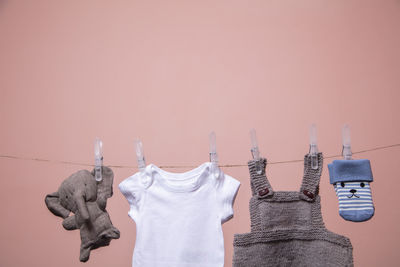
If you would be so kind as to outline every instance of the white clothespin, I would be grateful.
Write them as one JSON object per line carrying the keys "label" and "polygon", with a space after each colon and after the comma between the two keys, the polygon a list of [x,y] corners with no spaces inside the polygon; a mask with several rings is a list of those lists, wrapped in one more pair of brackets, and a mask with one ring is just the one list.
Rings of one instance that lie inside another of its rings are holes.
{"label": "white clothespin", "polygon": [[145,171],[146,167],[145,156],[144,158],[143,147],[142,142],[138,139],[136,139],[135,142],[135,148],[138,166],[139,171],[141,174],[142,183],[143,183],[146,187],[150,185],[151,179],[146,173]]}
{"label": "white clothespin", "polygon": [[[251,152],[254,160],[256,160],[256,161],[260,159],[260,154],[259,150],[258,145],[256,134],[256,130],[255,129],[251,129],[250,131],[251,145]],[[256,172],[259,174],[261,174],[263,170],[261,164],[256,164]],[[258,161],[257,163],[259,163]]]}
{"label": "white clothespin", "polygon": [[143,147],[142,142],[138,139],[136,139],[135,142],[135,148],[137,160],[139,171],[143,173],[145,169],[146,165],[146,164],[143,151]]}
{"label": "white clothespin", "polygon": [[312,169],[318,169],[318,155],[317,138],[317,134],[316,125],[314,124],[313,123],[310,127],[310,133],[309,131],[310,141],[310,146],[309,153],[311,157],[311,165]]}
{"label": "white clothespin", "polygon": [[211,170],[215,178],[219,178],[220,172],[218,165],[218,156],[216,150],[216,135],[214,131],[213,131],[209,134],[210,150],[209,154],[210,158],[210,162],[212,163],[211,168]]}
{"label": "white clothespin", "polygon": [[95,180],[99,182],[102,181],[102,167],[103,163],[102,146],[102,141],[98,138],[96,138],[94,144],[95,163],[94,171],[95,175]]}
{"label": "white clothespin", "polygon": [[342,142],[343,146],[342,147],[342,155],[345,160],[350,160],[352,159],[351,142],[350,129],[349,125],[345,124],[342,129]]}

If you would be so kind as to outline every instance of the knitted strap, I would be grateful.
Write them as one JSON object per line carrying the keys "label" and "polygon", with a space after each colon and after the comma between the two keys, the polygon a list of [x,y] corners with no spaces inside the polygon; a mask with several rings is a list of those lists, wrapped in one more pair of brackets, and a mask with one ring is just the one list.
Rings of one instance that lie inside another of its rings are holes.
{"label": "knitted strap", "polygon": [[262,159],[248,161],[248,164],[250,175],[252,194],[253,196],[257,196],[259,198],[265,198],[274,194],[271,186],[265,174],[265,169],[267,164],[267,160],[264,158],[260,158]]}
{"label": "knitted strap", "polygon": [[323,161],[323,157],[322,153],[317,153],[318,168],[314,170],[311,166],[311,155],[309,154],[305,155],[304,160],[304,174],[302,184],[300,191],[300,198],[307,201],[311,202],[314,201],[319,192],[319,186],[320,178],[322,171]]}

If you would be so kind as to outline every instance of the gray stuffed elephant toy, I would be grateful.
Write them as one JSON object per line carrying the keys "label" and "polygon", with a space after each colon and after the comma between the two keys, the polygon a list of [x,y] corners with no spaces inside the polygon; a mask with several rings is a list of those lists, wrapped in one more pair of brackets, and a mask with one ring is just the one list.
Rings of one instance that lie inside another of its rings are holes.
{"label": "gray stuffed elephant toy", "polygon": [[80,257],[80,261],[85,262],[89,259],[91,250],[104,246],[108,246],[112,239],[117,239],[121,236],[119,230],[113,226],[109,216],[106,210],[107,199],[111,197],[113,193],[112,185],[113,183],[113,172],[109,167],[102,166],[102,181],[97,182],[94,177],[94,171],[81,170],[73,174],[63,181],[57,192],[50,194],[45,197],[45,202],[49,210],[55,215],[63,218],[62,226],[67,230],[72,230],[79,229],[81,238]]}

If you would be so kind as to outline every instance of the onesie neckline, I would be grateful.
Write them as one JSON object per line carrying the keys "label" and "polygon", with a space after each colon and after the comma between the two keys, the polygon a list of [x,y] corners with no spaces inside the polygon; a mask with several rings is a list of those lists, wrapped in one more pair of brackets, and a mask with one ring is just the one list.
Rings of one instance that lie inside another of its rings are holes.
{"label": "onesie neckline", "polygon": [[162,186],[167,190],[175,192],[190,192],[194,191],[200,187],[204,183],[204,179],[209,173],[211,162],[205,162],[197,167],[188,171],[184,172],[169,172],[162,169],[158,167],[154,164],[149,164],[150,175]]}

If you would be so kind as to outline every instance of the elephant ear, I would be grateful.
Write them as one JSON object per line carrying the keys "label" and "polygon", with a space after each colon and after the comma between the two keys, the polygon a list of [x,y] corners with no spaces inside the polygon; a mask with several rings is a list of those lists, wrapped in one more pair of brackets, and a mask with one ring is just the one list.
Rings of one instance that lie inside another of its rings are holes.
{"label": "elephant ear", "polygon": [[60,203],[59,193],[57,192],[53,192],[55,193],[49,194],[45,197],[45,202],[48,209],[55,215],[63,218],[67,218],[69,216],[70,212],[69,210],[64,208]]}

